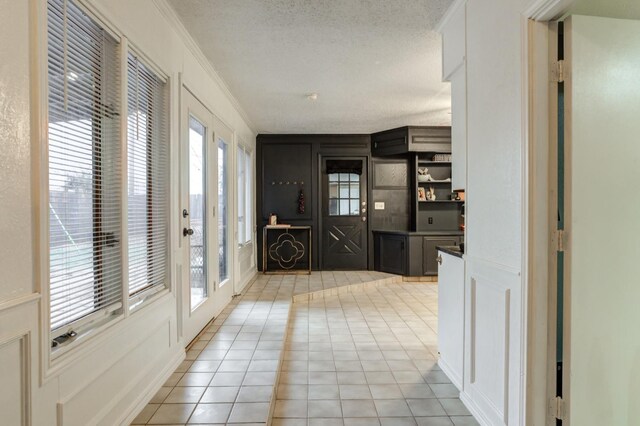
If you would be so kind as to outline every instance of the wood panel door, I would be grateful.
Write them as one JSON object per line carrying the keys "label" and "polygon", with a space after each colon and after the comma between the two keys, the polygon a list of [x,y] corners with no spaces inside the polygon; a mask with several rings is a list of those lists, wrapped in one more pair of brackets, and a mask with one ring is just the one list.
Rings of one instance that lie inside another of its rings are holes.
{"label": "wood panel door", "polygon": [[367,186],[367,157],[327,157],[322,159],[321,182],[322,205],[321,242],[321,264],[323,269],[330,270],[367,270],[368,261]]}

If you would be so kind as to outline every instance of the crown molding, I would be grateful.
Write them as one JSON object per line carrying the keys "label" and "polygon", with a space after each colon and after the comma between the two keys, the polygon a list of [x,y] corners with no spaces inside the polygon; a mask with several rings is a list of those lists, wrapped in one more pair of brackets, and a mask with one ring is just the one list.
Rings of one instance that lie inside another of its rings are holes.
{"label": "crown molding", "polygon": [[251,131],[255,134],[257,134],[256,128],[246,112],[237,99],[232,93],[224,80],[217,71],[212,63],[204,54],[197,43],[190,34],[170,4],[165,0],[153,0],[154,4],[177,32],[179,36],[196,59],[209,75],[221,88],[230,101],[233,106],[243,119]]}
{"label": "crown molding", "polygon": [[467,0],[455,0],[452,4],[447,10],[436,26],[435,31],[442,34],[444,28],[449,22],[458,10],[466,5]]}
{"label": "crown molding", "polygon": [[523,15],[527,18],[539,21],[547,21],[555,19],[568,9],[573,2],[573,0],[532,0],[524,10]]}

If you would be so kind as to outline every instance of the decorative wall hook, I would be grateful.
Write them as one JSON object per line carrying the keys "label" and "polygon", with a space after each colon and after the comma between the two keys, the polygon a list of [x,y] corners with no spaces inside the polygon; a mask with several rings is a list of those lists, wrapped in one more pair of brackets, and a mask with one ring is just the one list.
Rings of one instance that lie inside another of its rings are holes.
{"label": "decorative wall hook", "polygon": [[305,212],[305,202],[304,191],[301,189],[300,188],[298,199],[298,214],[304,214]]}

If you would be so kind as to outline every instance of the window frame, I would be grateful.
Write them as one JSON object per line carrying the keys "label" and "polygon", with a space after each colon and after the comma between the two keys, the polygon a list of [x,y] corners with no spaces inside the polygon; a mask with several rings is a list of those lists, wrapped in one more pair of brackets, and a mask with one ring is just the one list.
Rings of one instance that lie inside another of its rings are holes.
{"label": "window frame", "polygon": [[[251,171],[253,164],[253,151],[243,144],[238,142],[236,151],[238,158],[241,151],[244,155],[243,175],[243,188],[240,188],[240,179],[238,169],[236,172],[237,193],[238,199],[236,204],[237,216],[236,226],[238,227],[238,247],[242,248],[253,243],[254,239],[253,230],[253,188]],[[241,197],[243,202],[244,212],[242,212],[243,221],[242,226],[240,220],[241,215],[240,208],[240,201]],[[240,238],[240,230],[241,226],[244,228],[244,242]],[[236,161],[236,168],[240,162]]]}
{"label": "window frame", "polygon": [[[32,122],[37,131],[32,132],[35,141],[34,145],[32,178],[34,199],[38,204],[34,229],[36,243],[34,247],[35,274],[40,303],[40,326],[43,331],[39,336],[41,348],[45,348],[40,359],[40,382],[45,383],[65,370],[72,367],[77,360],[87,356],[126,327],[126,319],[145,307],[154,305],[174,291],[175,256],[173,252],[176,242],[170,231],[176,222],[176,215],[172,213],[171,206],[175,204],[175,190],[172,177],[175,173],[175,149],[172,145],[173,122],[174,82],[167,73],[139,49],[132,45],[124,33],[110,25],[102,13],[85,0],[70,0],[117,42],[116,50],[119,62],[117,95],[119,99],[119,140],[116,148],[121,162],[120,187],[115,189],[122,195],[120,231],[121,242],[119,253],[122,264],[122,278],[120,283],[122,310],[107,321],[93,321],[77,338],[71,339],[52,351],[51,342],[54,335],[51,328],[49,248],[50,244],[49,201],[49,174],[48,170],[49,156],[49,92],[48,1],[38,2],[34,12],[41,28],[33,42],[33,55],[36,59],[36,89],[32,111],[34,118]],[[128,266],[127,199],[127,123],[125,118],[127,109],[127,58],[130,51],[140,58],[149,69],[166,82],[166,135],[168,147],[167,171],[169,178],[167,205],[169,212],[167,216],[168,227],[167,248],[167,286],[154,286],[149,290],[140,292],[139,299],[136,305],[129,296]]]}
{"label": "window frame", "polygon": [[[331,217],[354,217],[360,215],[360,203],[362,199],[361,188],[361,176],[355,173],[348,173],[336,172],[327,174],[328,190],[328,197],[327,214]],[[352,187],[355,183],[358,187],[358,198],[352,197]],[[348,213],[343,215],[341,206],[343,201],[346,201],[348,205]],[[331,204],[332,200],[336,202],[337,213],[333,214],[331,211]],[[347,197],[342,197],[341,190],[343,185],[347,185]],[[331,186],[336,184],[336,196],[331,196]],[[357,201],[357,209],[352,211],[351,206],[353,201]],[[337,175],[337,179],[332,181],[331,177],[333,175]],[[342,175],[348,175],[347,180],[343,180]],[[353,180],[352,176],[356,176],[358,180]]]}
{"label": "window frame", "polygon": [[[118,110],[106,110],[102,93],[94,89],[92,99],[98,99],[97,105],[93,105],[90,112],[91,120],[91,168],[92,172],[91,187],[91,211],[92,259],[94,274],[97,269],[100,273],[93,280],[94,297],[102,286],[104,254],[106,247],[110,247],[105,236],[102,211],[105,206],[102,193],[107,191],[103,188],[103,151],[112,150],[112,154],[118,161],[121,172],[123,164],[121,160],[120,145],[122,138],[120,122],[114,122],[113,126],[119,133],[112,146],[105,148],[105,142],[109,142],[100,131],[102,121],[109,113],[118,118],[123,108],[119,80],[122,75],[121,58],[123,50],[122,37],[104,25],[103,21],[87,10],[82,3],[75,0],[68,0],[78,10],[95,24],[100,30],[113,39],[115,59],[113,64],[99,63],[100,69],[94,69],[95,74],[104,77],[110,66],[116,67],[113,83],[117,86],[110,91],[118,103]],[[44,150],[47,154],[44,159],[43,189],[45,187],[47,211],[43,220],[47,237],[40,253],[46,252],[47,269],[46,267],[47,307],[46,325],[47,345],[53,355],[66,352],[62,347],[74,342],[75,338],[69,339],[62,343],[56,340],[72,331],[82,335],[91,334],[93,330],[122,316],[123,310],[122,295],[117,296],[120,300],[112,301],[84,315],[67,322],[52,330],[51,270],[50,263],[51,252],[50,239],[51,225],[49,213],[51,196],[50,189],[50,161],[49,148],[51,144],[49,133],[51,122],[49,83],[50,54],[49,47],[50,30],[49,15],[49,2],[54,0],[49,0],[44,3],[44,42],[43,77],[45,81],[44,102],[42,106],[45,112],[42,117],[44,124]],[[118,228],[120,241],[115,240],[120,250],[114,256],[119,258],[120,277],[124,268],[120,254],[122,250],[122,213],[123,201],[117,187],[108,191],[120,195]],[[66,71],[67,47],[64,43],[63,63]],[[62,0],[60,6],[64,8],[67,4],[67,0]],[[66,102],[67,80],[64,86]],[[66,41],[66,31],[62,36]],[[88,65],[95,68],[91,61]],[[78,55],[71,54],[71,59]]]}
{"label": "window frame", "polygon": [[[137,48],[129,43],[125,37],[126,50],[124,49],[122,61],[127,65],[130,54],[137,58],[141,63],[158,77],[165,85],[165,123],[167,159],[166,167],[168,175],[166,213],[167,225],[166,262],[166,279],[164,285],[150,285],[130,293],[128,252],[130,239],[128,233],[128,186],[129,168],[128,159],[129,155],[128,126],[128,102],[129,98],[128,77],[128,68],[121,71],[123,80],[127,77],[127,82],[122,84],[123,98],[125,114],[121,124],[124,129],[122,154],[123,158],[123,181],[122,189],[125,194],[124,201],[126,213],[123,217],[123,225],[126,237],[123,237],[123,255],[127,259],[123,282],[123,291],[128,299],[127,307],[129,312],[134,312],[139,310],[158,295],[167,293],[171,290],[172,262],[172,240],[170,231],[172,224],[171,209],[172,199],[171,176],[172,172],[171,125],[171,79],[163,72]],[[149,172],[152,165],[147,161],[146,187],[153,186],[153,179]],[[148,137],[147,142],[147,155],[148,159],[152,142]],[[153,196],[153,192],[147,191],[147,202]]]}

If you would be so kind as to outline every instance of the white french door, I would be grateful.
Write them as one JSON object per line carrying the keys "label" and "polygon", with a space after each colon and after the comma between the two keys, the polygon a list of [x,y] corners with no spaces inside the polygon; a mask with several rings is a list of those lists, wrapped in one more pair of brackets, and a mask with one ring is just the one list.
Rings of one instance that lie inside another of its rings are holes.
{"label": "white french door", "polygon": [[220,274],[221,258],[220,242],[228,240],[220,231],[220,215],[225,210],[219,199],[220,184],[227,185],[220,178],[219,168],[227,160],[219,155],[220,151],[214,116],[190,91],[182,87],[181,128],[181,244],[183,259],[181,286],[182,333],[187,344],[222,310],[232,297],[230,286],[220,286]]}

